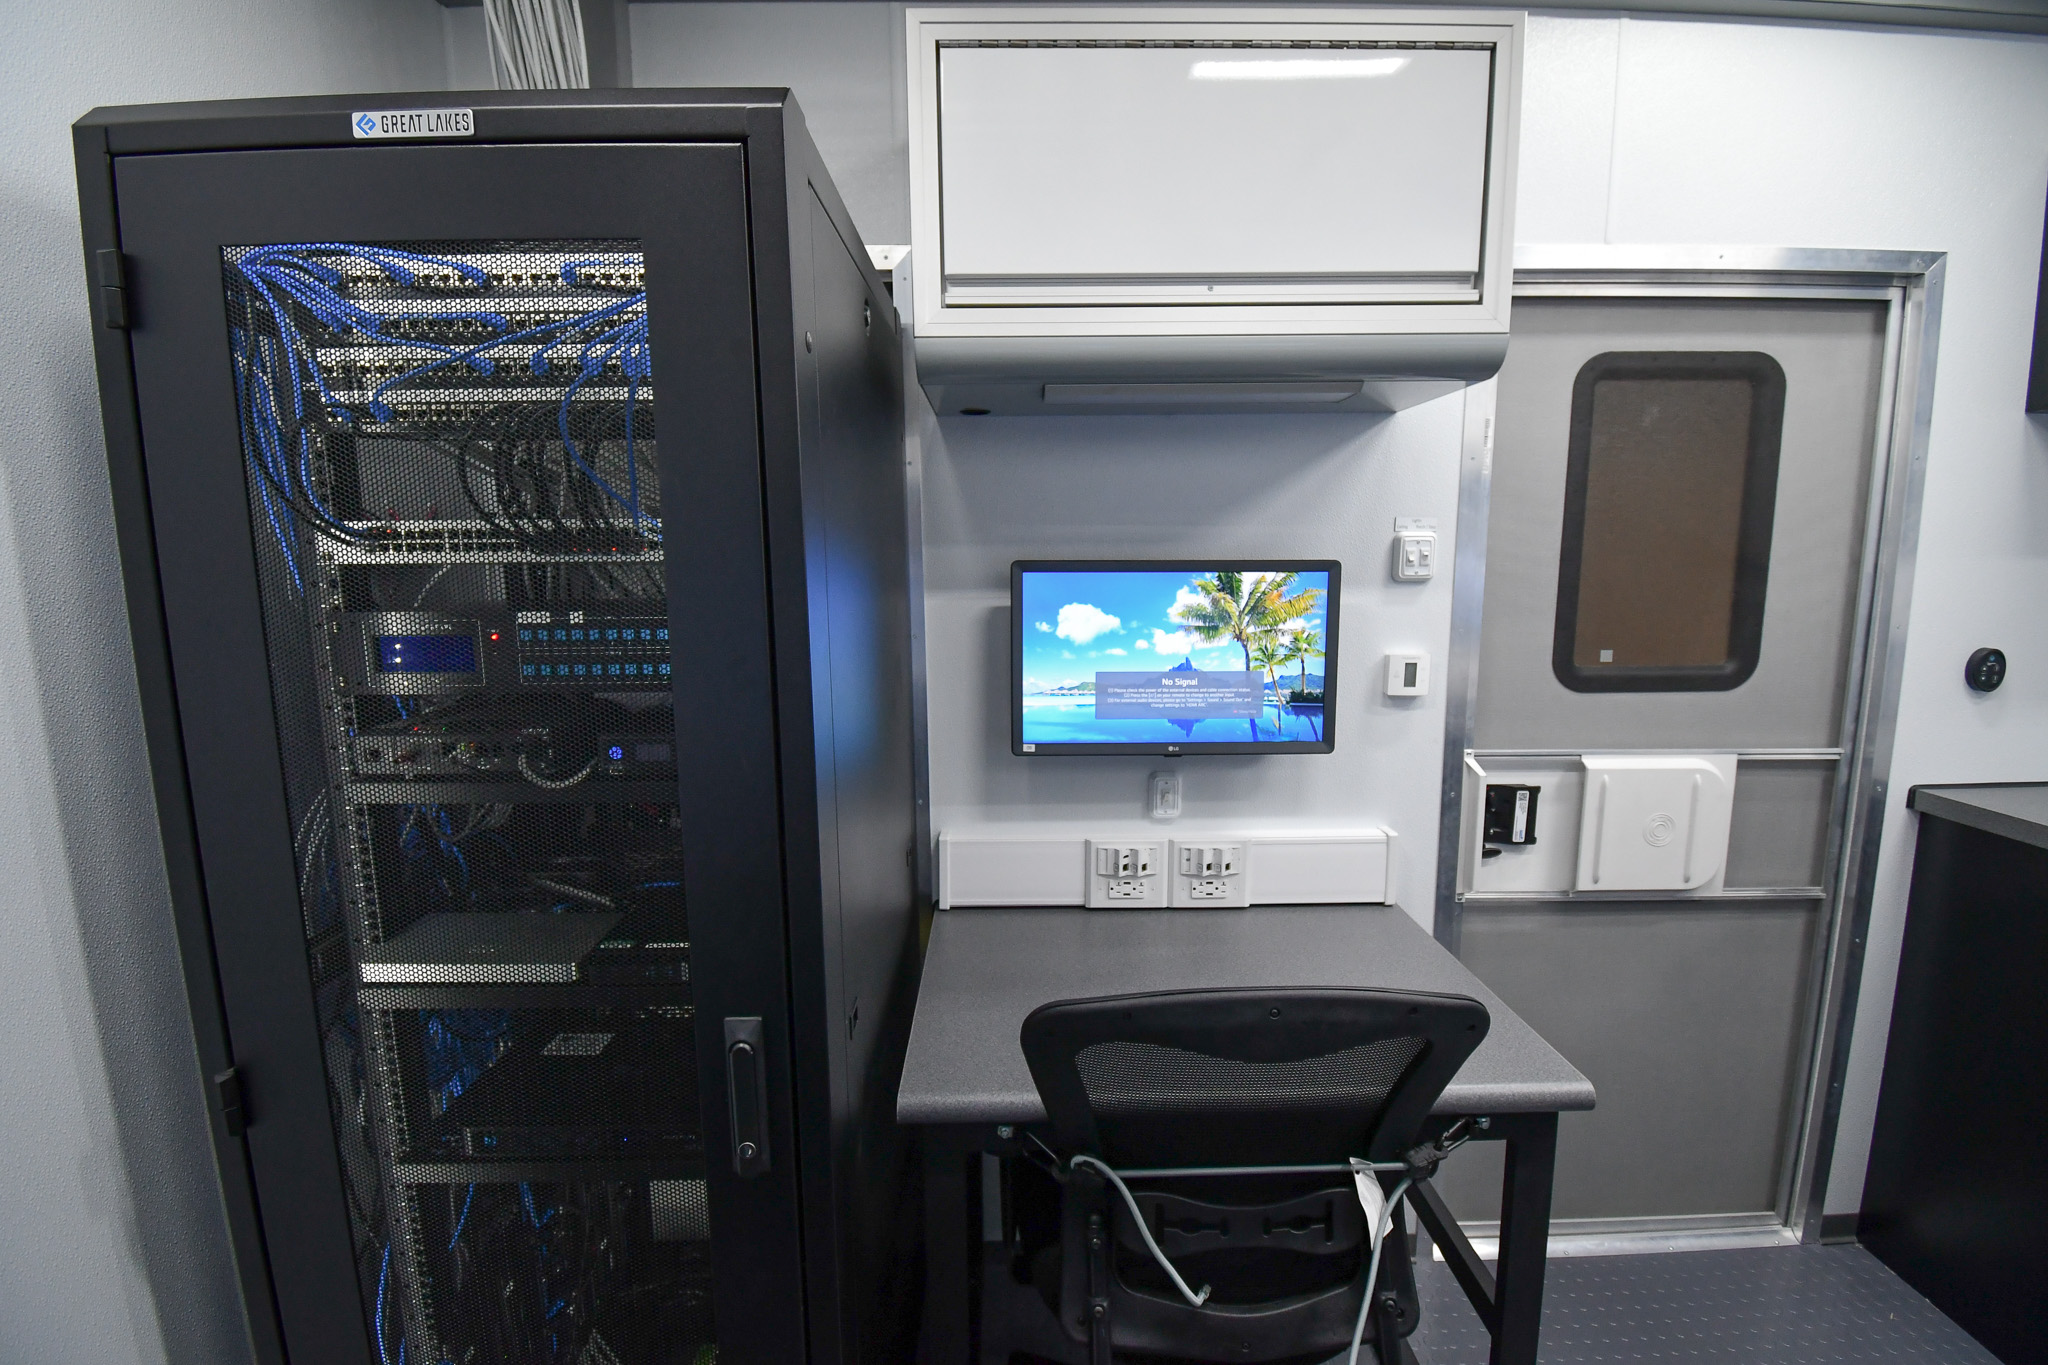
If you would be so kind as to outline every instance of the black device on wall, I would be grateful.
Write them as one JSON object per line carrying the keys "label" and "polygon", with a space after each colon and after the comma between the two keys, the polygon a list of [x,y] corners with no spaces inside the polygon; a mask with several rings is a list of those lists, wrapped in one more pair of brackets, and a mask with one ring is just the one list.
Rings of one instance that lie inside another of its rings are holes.
{"label": "black device on wall", "polygon": [[1011,750],[1018,755],[1099,754],[1148,755],[1330,753],[1335,745],[1340,564],[1332,560],[1018,561],[1011,566]]}
{"label": "black device on wall", "polygon": [[[889,301],[786,91],[604,91],[445,97],[326,98],[97,110],[74,128],[113,493],[155,789],[230,1224],[259,1359],[269,1362],[843,1363],[902,1359],[895,1085],[916,959],[908,549],[900,439],[900,351]],[[370,140],[382,128],[450,137]],[[435,117],[383,118],[409,102]]]}

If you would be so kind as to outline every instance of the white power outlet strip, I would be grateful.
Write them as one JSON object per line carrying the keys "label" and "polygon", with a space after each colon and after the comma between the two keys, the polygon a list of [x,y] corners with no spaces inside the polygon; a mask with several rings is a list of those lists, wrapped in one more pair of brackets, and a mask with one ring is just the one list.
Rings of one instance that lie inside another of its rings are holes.
{"label": "white power outlet strip", "polygon": [[1170,903],[1177,907],[1204,908],[1244,908],[1250,904],[1250,892],[1243,845],[1239,843],[1207,843],[1174,841],[1171,846]]}
{"label": "white power outlet strip", "polygon": [[1087,843],[1088,874],[1085,904],[1090,908],[1161,908],[1169,904],[1160,845],[1156,843],[1117,843],[1090,839]]}
{"label": "white power outlet strip", "polygon": [[[1211,825],[1177,827],[1178,840],[1171,846],[1155,824],[1133,820],[1089,826],[1077,823],[1045,827],[1018,824],[945,830],[937,837],[938,896],[942,907],[995,906],[1097,906],[1103,908],[1240,905],[1381,904],[1391,900],[1390,872],[1394,838],[1378,828],[1305,828]],[[1205,885],[1203,898],[1188,897],[1178,865],[1178,848],[1242,850],[1223,862],[1235,862],[1241,873],[1210,871],[1189,875],[1196,881],[1222,881],[1223,895]],[[1116,860],[1098,867],[1099,850]],[[1118,886],[1114,900],[1108,893],[1112,883],[1137,883]]]}

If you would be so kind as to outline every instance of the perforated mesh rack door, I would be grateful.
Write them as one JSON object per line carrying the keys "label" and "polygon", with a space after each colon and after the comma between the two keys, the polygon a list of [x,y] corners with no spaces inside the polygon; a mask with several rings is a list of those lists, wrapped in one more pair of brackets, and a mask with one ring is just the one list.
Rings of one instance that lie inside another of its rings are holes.
{"label": "perforated mesh rack door", "polygon": [[274,243],[223,250],[229,345],[305,929],[364,1306],[380,1362],[538,1362],[602,1365],[708,1360],[714,1352],[709,1247],[662,544],[663,519],[643,259],[636,241]]}

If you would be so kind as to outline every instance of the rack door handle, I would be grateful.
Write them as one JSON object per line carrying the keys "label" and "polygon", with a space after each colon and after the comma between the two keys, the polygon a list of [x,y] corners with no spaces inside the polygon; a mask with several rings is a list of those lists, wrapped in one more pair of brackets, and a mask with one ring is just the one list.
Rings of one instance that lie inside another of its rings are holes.
{"label": "rack door handle", "polygon": [[766,1173],[770,1168],[765,1047],[763,1020],[759,1017],[729,1017],[723,1020],[734,1173],[746,1179]]}

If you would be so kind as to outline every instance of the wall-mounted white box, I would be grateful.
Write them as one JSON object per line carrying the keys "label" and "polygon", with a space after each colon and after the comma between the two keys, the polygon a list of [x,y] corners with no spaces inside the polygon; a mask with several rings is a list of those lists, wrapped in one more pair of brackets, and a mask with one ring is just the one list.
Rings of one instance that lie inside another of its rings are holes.
{"label": "wall-mounted white box", "polygon": [[1084,905],[1088,885],[1087,840],[1074,838],[988,835],[955,836],[945,831],[938,836],[937,877],[939,906],[1027,906]]}
{"label": "wall-mounted white box", "polygon": [[1247,851],[1251,901],[1256,904],[1381,903],[1388,899],[1393,837],[1384,829],[1335,833],[1278,834],[1252,837]]}
{"label": "wall-mounted white box", "polygon": [[1726,859],[1736,767],[1736,755],[1630,755],[1583,755],[1584,783],[1581,808],[1576,886],[1579,891],[1674,891],[1702,888],[1720,872]]}
{"label": "wall-mounted white box", "polygon": [[907,10],[915,345],[918,373],[939,412],[1372,410],[1407,406],[1493,374],[1506,348],[1523,16],[1506,11],[995,6]]}

